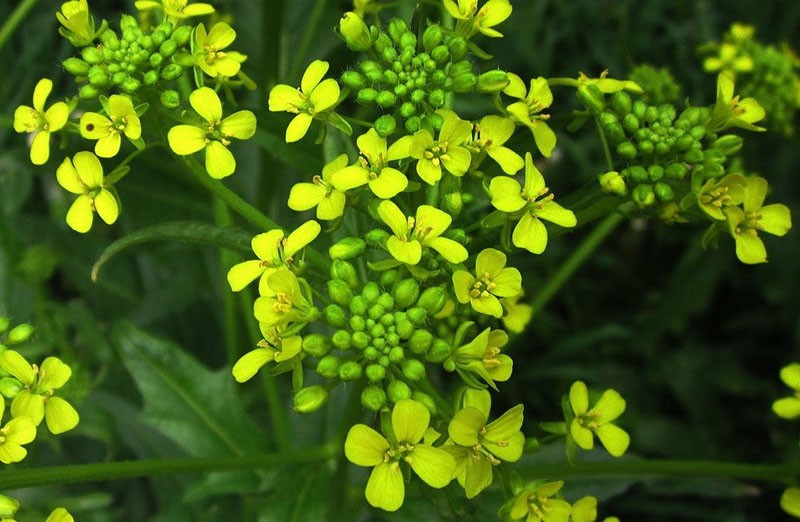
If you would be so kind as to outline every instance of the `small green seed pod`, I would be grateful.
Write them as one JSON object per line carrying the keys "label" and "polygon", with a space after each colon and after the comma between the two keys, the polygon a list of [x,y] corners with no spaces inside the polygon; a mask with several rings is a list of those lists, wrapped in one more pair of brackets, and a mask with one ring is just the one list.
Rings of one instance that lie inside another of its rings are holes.
{"label": "small green seed pod", "polygon": [[294,409],[297,413],[312,413],[319,410],[328,400],[329,394],[327,390],[320,385],[313,386],[301,389],[294,397],[293,401]]}
{"label": "small green seed pod", "polygon": [[387,396],[385,391],[380,386],[374,385],[366,386],[361,394],[361,403],[364,408],[376,412],[381,410],[387,404]]}

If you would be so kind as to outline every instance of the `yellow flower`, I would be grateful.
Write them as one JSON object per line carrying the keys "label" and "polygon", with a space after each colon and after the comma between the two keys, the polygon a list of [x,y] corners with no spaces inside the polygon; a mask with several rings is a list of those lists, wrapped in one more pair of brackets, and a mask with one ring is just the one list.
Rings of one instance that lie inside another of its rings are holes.
{"label": "yellow flower", "polygon": [[214,8],[211,4],[201,3],[189,4],[189,0],[137,0],[134,4],[137,9],[141,11],[152,9],[162,9],[168,21],[174,25],[185,18],[208,15],[214,12]]}
{"label": "yellow flower", "polygon": [[590,410],[587,386],[581,381],[577,381],[570,387],[569,399],[574,415],[570,427],[570,435],[577,445],[585,450],[593,449],[593,434],[597,435],[603,445],[613,457],[618,457],[624,454],[630,444],[630,438],[626,431],[611,423],[623,413],[626,407],[626,402],[619,393],[612,389],[605,390],[601,397]]}
{"label": "yellow flower", "polygon": [[717,98],[709,125],[709,129],[713,132],[719,132],[732,127],[737,127],[753,131],[765,131],[765,128],[753,124],[765,118],[766,112],[756,99],[751,97],[740,99],[740,95],[734,96],[734,75],[730,72],[723,72],[718,75],[717,86]]}
{"label": "yellow flower", "polygon": [[501,37],[504,35],[491,28],[506,20],[511,15],[512,7],[509,0],[489,0],[478,10],[476,0],[453,0],[444,0],[443,3],[449,14],[458,21],[456,27],[457,34],[470,38],[479,32],[490,37]]}
{"label": "yellow flower", "polygon": [[338,190],[345,191],[365,185],[378,197],[382,199],[389,199],[401,192],[408,186],[408,180],[404,174],[398,170],[388,166],[388,162],[409,157],[408,140],[399,140],[387,148],[386,139],[379,136],[375,129],[370,129],[368,132],[358,137],[357,142],[360,154],[357,164],[349,166],[334,173],[332,177],[332,183]]}
{"label": "yellow flower", "polygon": [[88,112],[82,115],[80,122],[80,132],[83,137],[92,140],[98,140],[95,146],[95,154],[100,157],[107,158],[113,157],[118,153],[121,143],[121,134],[125,134],[129,140],[138,140],[141,136],[141,123],[129,97],[122,95],[112,95],[108,100],[108,110],[110,119],[98,113]]}
{"label": "yellow flower", "polygon": [[323,167],[321,176],[314,176],[312,183],[297,183],[291,189],[288,201],[289,208],[296,211],[304,211],[316,207],[316,218],[323,220],[333,220],[343,215],[346,202],[346,195],[341,191],[336,189],[332,182],[333,174],[346,167],[348,162],[347,154],[342,154]]}
{"label": "yellow flower", "polygon": [[315,60],[308,67],[303,75],[299,89],[283,84],[279,84],[272,88],[269,95],[269,110],[273,112],[285,111],[296,115],[290,123],[286,130],[285,139],[287,143],[295,142],[303,138],[307,132],[313,119],[324,119],[325,113],[334,107],[338,101],[340,93],[339,85],[333,78],[322,80],[329,68],[328,62]]}
{"label": "yellow flower", "polygon": [[[254,304],[254,315],[259,322],[264,323],[264,327],[279,327],[292,323],[305,323],[314,318],[315,310],[301,289],[298,279],[293,272],[286,269],[280,269],[272,273],[267,279],[267,284],[259,289],[264,291]],[[308,289],[307,282],[304,287]]]}
{"label": "yellow flower", "polygon": [[[474,126],[472,141],[468,145],[481,158],[484,153],[494,160],[506,174],[513,175],[524,166],[524,161],[521,156],[503,144],[514,134],[515,126],[512,120],[491,114],[482,118],[480,122]],[[474,169],[480,163],[480,159],[473,159]]]}
{"label": "yellow flower", "polygon": [[16,132],[34,133],[30,151],[30,158],[33,164],[40,165],[46,163],[49,158],[50,140],[50,134],[63,128],[67,121],[69,114],[68,104],[61,102],[55,103],[45,110],[44,105],[52,89],[52,81],[46,78],[40,80],[35,87],[33,95],[33,107],[22,105],[15,110],[14,117],[14,128]]}
{"label": "yellow flower", "polygon": [[197,26],[195,33],[195,43],[194,52],[195,64],[211,77],[221,76],[226,77],[232,77],[239,72],[241,65],[247,57],[239,52],[232,51],[226,52],[222,50],[232,44],[236,36],[236,31],[223,21],[214,25],[208,33],[202,23]]}
{"label": "yellow flower", "polygon": [[737,258],[744,263],[749,264],[763,263],[767,261],[767,253],[763,242],[758,235],[758,230],[777,236],[784,236],[791,228],[791,216],[789,208],[782,204],[772,204],[763,206],[769,184],[763,177],[746,178],[747,184],[744,189],[743,202],[743,208],[731,206],[725,208],[724,213],[728,223],[729,232],[735,241]]}
{"label": "yellow flower", "polygon": [[528,522],[568,522],[573,507],[563,499],[553,498],[563,486],[563,481],[556,481],[543,484],[530,483],[505,507],[511,520],[524,520]]}
{"label": "yellow flower", "polygon": [[441,116],[443,121],[438,140],[434,141],[433,136],[426,130],[417,131],[409,142],[409,152],[411,157],[418,160],[416,170],[421,179],[430,185],[434,185],[441,179],[443,168],[455,176],[463,176],[469,168],[471,160],[471,153],[463,145],[471,135],[472,129],[472,124],[459,118],[452,110],[441,109],[436,113]]}
{"label": "yellow flower", "polygon": [[243,383],[252,378],[262,366],[270,362],[281,363],[289,361],[301,353],[302,340],[299,335],[293,335],[282,338],[281,331],[277,328],[265,328],[261,324],[264,338],[258,342],[258,347],[239,358],[232,369],[232,374],[237,382]]}
{"label": "yellow flower", "polygon": [[461,263],[467,259],[469,253],[462,245],[451,239],[440,237],[445,231],[452,221],[451,216],[437,208],[427,205],[422,205],[417,209],[416,218],[405,216],[395,203],[387,200],[381,202],[377,210],[379,217],[393,230],[393,235],[388,238],[386,245],[389,252],[396,260],[409,265],[415,265],[419,263],[422,257],[423,247],[429,247],[436,251],[450,263],[455,264]]}
{"label": "yellow flower", "polygon": [[498,250],[489,248],[482,251],[478,254],[476,261],[476,277],[462,269],[453,273],[452,279],[456,296],[459,302],[463,304],[470,303],[473,309],[478,312],[500,318],[503,314],[503,309],[498,297],[513,297],[519,295],[521,291],[521,273],[514,267],[505,267],[507,256]]}
{"label": "yellow flower", "polygon": [[497,389],[495,381],[502,382],[509,380],[513,370],[513,361],[508,355],[501,353],[501,348],[507,344],[508,336],[504,331],[487,328],[468,343],[455,349],[452,358],[452,363],[460,373],[465,371],[475,373],[494,389]]}
{"label": "yellow flower", "polygon": [[745,178],[739,174],[730,174],[720,179],[710,179],[701,187],[698,199],[698,205],[702,211],[715,220],[722,221],[726,219],[724,211],[727,207],[738,205],[743,202],[744,188],[747,183]]}
{"label": "yellow flower", "polygon": [[220,99],[215,91],[207,87],[203,87],[191,92],[189,99],[191,106],[206,121],[202,125],[178,125],[171,128],[168,134],[168,141],[171,149],[178,155],[188,155],[205,149],[205,168],[212,178],[220,179],[230,175],[235,171],[236,163],[234,156],[227,148],[232,137],[242,140],[252,137],[256,129],[256,117],[251,111],[242,110],[222,119],[223,113]]}
{"label": "yellow flower", "polygon": [[546,79],[541,77],[531,80],[529,89],[526,94],[525,84],[522,79],[514,73],[507,73],[510,82],[503,92],[512,97],[521,100],[510,105],[506,109],[512,119],[528,127],[531,131],[538,149],[546,157],[550,157],[556,143],[556,135],[546,123],[550,116],[541,112],[553,103],[553,96]]}
{"label": "yellow flower", "polygon": [[31,442],[35,439],[36,433],[36,428],[32,421],[27,417],[16,417],[7,422],[0,430],[0,462],[7,464],[18,462],[24,459],[27,454],[27,450],[21,446]]}
{"label": "yellow flower", "polygon": [[59,12],[56,13],[56,17],[62,26],[59,29],[59,33],[77,47],[83,47],[91,44],[95,37],[95,29],[94,20],[90,15],[87,0],[72,0],[63,3]]}
{"label": "yellow flower", "polygon": [[79,195],[70,208],[66,216],[66,222],[74,230],[81,233],[88,232],[92,225],[95,211],[106,224],[114,224],[119,214],[119,204],[115,195],[104,183],[102,166],[98,158],[91,152],[83,151],[75,154],[73,161],[66,157],[57,170],[57,181],[66,191]]}

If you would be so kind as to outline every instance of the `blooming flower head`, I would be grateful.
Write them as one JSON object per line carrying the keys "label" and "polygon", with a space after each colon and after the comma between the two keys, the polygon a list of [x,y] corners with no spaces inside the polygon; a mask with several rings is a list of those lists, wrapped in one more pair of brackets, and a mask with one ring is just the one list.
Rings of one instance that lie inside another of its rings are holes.
{"label": "blooming flower head", "polygon": [[0,429],[0,462],[7,464],[18,462],[24,459],[27,454],[27,450],[22,446],[33,441],[36,435],[36,427],[29,417],[14,417]]}
{"label": "blooming flower head", "polygon": [[729,231],[735,242],[737,258],[744,263],[751,264],[767,262],[766,248],[757,231],[761,231],[778,236],[784,236],[791,228],[791,217],[789,208],[781,204],[772,204],[763,206],[768,187],[768,183],[763,177],[746,178],[743,199],[743,207],[731,206],[725,208],[724,213],[727,219]]}
{"label": "blooming flower head", "polygon": [[395,203],[385,199],[378,207],[377,212],[381,219],[391,228],[393,235],[388,238],[386,245],[389,252],[395,259],[405,264],[414,265],[418,264],[422,257],[423,248],[428,247],[436,251],[449,262],[455,264],[461,263],[467,259],[468,253],[461,243],[440,236],[452,222],[450,215],[434,207],[427,205],[422,205],[417,209],[416,218],[405,216]]}
{"label": "blooming flower head", "polygon": [[267,283],[259,288],[264,291],[254,304],[254,316],[259,322],[264,323],[263,328],[279,327],[293,323],[305,323],[314,318],[315,309],[311,304],[308,297],[302,291],[298,279],[293,272],[283,268],[273,272],[267,279]]}
{"label": "blooming flower head", "polygon": [[590,410],[589,405],[588,389],[583,381],[576,381],[570,388],[569,401],[575,416],[570,425],[570,435],[578,446],[585,450],[593,449],[593,434],[597,436],[603,445],[612,456],[619,457],[626,451],[631,439],[627,433],[612,422],[624,412],[626,405],[625,400],[613,389],[606,390],[594,406]]}
{"label": "blooming flower head", "polygon": [[287,143],[295,142],[303,138],[307,132],[313,119],[324,117],[326,112],[333,108],[338,101],[340,93],[339,85],[333,78],[322,80],[329,68],[328,62],[315,60],[308,67],[303,75],[299,89],[285,84],[279,84],[272,88],[269,95],[269,110],[275,112],[285,111],[296,115],[287,128],[285,138]]}
{"label": "blooming flower head", "polygon": [[134,4],[137,9],[141,11],[152,9],[158,9],[163,10],[165,16],[173,25],[184,19],[191,17],[208,15],[214,12],[214,6],[204,3],[194,3],[190,4],[188,0],[137,0]]}
{"label": "blooming flower head", "polygon": [[469,303],[478,312],[500,318],[503,314],[503,308],[498,298],[517,296],[521,291],[521,273],[515,268],[506,266],[506,255],[498,250],[489,248],[480,252],[476,259],[476,277],[463,270],[455,271],[452,278],[457,299],[462,304]]}
{"label": "blooming flower head", "polygon": [[508,515],[511,520],[524,520],[528,522],[568,522],[573,507],[567,502],[558,498],[553,498],[563,487],[563,481],[556,481],[542,484],[530,483],[512,501],[508,507]]}
{"label": "blooming flower head", "polygon": [[513,232],[512,239],[515,246],[526,249],[535,254],[543,253],[547,245],[547,231],[541,220],[549,221],[563,227],[574,227],[577,223],[574,213],[553,201],[554,197],[546,186],[544,178],[534,164],[530,153],[526,153],[525,166],[525,186],[521,186],[516,179],[509,177],[496,177],[491,180],[489,190],[492,197],[492,205],[499,210],[516,216],[516,213],[523,212]]}
{"label": "blooming flower head", "polygon": [[459,118],[452,110],[441,109],[436,113],[441,115],[443,121],[438,140],[434,140],[433,136],[426,130],[421,130],[415,133],[409,144],[409,152],[411,157],[418,160],[416,167],[417,172],[421,179],[432,186],[441,179],[443,169],[456,176],[463,176],[469,168],[471,160],[471,155],[468,149],[463,145],[471,135],[472,129],[472,124]]}
{"label": "blooming flower head", "polygon": [[457,348],[453,353],[452,361],[456,369],[467,372],[475,373],[494,389],[496,389],[495,381],[503,382],[510,378],[513,367],[513,361],[508,355],[501,353],[501,348],[507,344],[508,336],[503,330],[493,330],[487,328],[470,342]]}
{"label": "blooming flower head", "polygon": [[509,105],[506,109],[511,118],[530,129],[537,147],[545,157],[550,157],[556,143],[556,135],[546,123],[550,116],[541,112],[553,103],[553,97],[547,80],[541,77],[531,80],[530,89],[526,91],[524,82],[517,74],[507,73],[510,82],[503,92],[507,95],[520,100]]}
{"label": "blooming flower head", "polygon": [[215,91],[207,87],[202,87],[192,92],[189,97],[191,107],[206,121],[197,125],[178,125],[171,128],[168,134],[168,141],[171,149],[178,155],[188,155],[205,149],[205,167],[211,177],[218,179],[231,175],[235,171],[236,163],[234,156],[227,148],[232,137],[242,140],[252,137],[256,129],[256,119],[254,114],[247,110],[238,111],[223,119],[223,113],[220,99]]}
{"label": "blooming flower head", "polygon": [[723,221],[726,219],[724,211],[729,207],[738,205],[742,203],[744,195],[744,188],[747,183],[746,179],[741,174],[729,174],[720,179],[710,179],[701,187],[698,199],[698,205],[701,210],[714,220]]}
{"label": "blooming flower head", "polygon": [[388,166],[388,162],[405,158],[409,156],[408,141],[400,139],[387,149],[386,139],[379,136],[375,129],[371,129],[356,139],[360,154],[357,163],[335,172],[332,177],[333,186],[338,190],[345,191],[367,185],[376,196],[382,199],[389,199],[401,192],[408,186],[408,180],[404,174],[395,168]]}
{"label": "blooming flower head", "polygon": [[241,383],[245,382],[253,377],[261,367],[270,362],[281,363],[292,360],[301,353],[302,338],[298,335],[283,337],[279,328],[266,328],[262,327],[262,334],[264,338],[258,342],[258,347],[239,358],[232,369],[232,374],[237,381]]}
{"label": "blooming flower head", "polygon": [[453,417],[448,426],[448,435],[455,444],[442,447],[452,454],[456,463],[455,475],[459,483],[465,490],[467,498],[473,498],[492,483],[492,467],[499,465],[500,461],[515,462],[521,458],[525,440],[524,436],[520,430],[523,422],[523,405],[517,405],[492,422],[488,422],[491,403],[489,391],[468,389],[464,393],[463,406]]}
{"label": "blooming flower head", "polygon": [[[472,139],[468,146],[479,156],[484,153],[494,160],[502,169],[505,173],[510,175],[514,174],[524,166],[524,161],[521,156],[503,144],[513,135],[515,128],[514,122],[509,119],[494,115],[489,115],[484,117],[474,126]],[[473,162],[477,163],[474,157]]]}
{"label": "blooming flower head", "polygon": [[722,72],[718,75],[717,84],[717,98],[709,125],[710,130],[717,132],[733,127],[737,127],[753,131],[765,131],[765,128],[753,124],[765,118],[766,112],[756,99],[751,97],[741,99],[738,95],[734,96],[734,75],[730,72]]}
{"label": "blooming flower head", "polygon": [[779,399],[773,402],[772,409],[775,414],[785,419],[792,419],[800,416],[800,363],[793,363],[780,370],[780,377],[783,382],[793,390],[793,395]]}
{"label": "blooming flower head", "polygon": [[754,65],[753,59],[736,44],[726,42],[719,45],[719,52],[717,56],[712,56],[705,59],[703,65],[704,70],[708,72],[724,71],[743,72],[748,72],[752,70]]}
{"label": "blooming flower head", "polygon": [[470,38],[479,32],[490,37],[502,37],[503,35],[492,28],[506,20],[511,15],[512,7],[509,0],[488,0],[479,10],[477,6],[478,0],[443,0],[444,6],[450,15],[457,20],[456,33],[465,37]]}
{"label": "blooming flower head", "polygon": [[82,114],[80,122],[80,131],[82,136],[87,139],[96,140],[95,153],[98,157],[109,158],[115,156],[119,151],[121,143],[121,135],[123,134],[130,140],[138,140],[141,136],[141,123],[130,98],[123,95],[111,95],[107,103],[109,118],[98,113],[89,112]]}
{"label": "blooming flower head", "polygon": [[56,17],[62,26],[59,29],[59,33],[77,47],[83,47],[91,44],[95,36],[95,28],[94,19],[90,16],[87,0],[71,0],[63,3],[59,12],[56,13]]}
{"label": "blooming flower head", "polygon": [[261,277],[259,287],[262,294],[266,292],[267,278],[280,267],[292,267],[294,263],[294,255],[314,240],[319,235],[321,228],[317,221],[310,220],[285,237],[283,230],[275,229],[255,236],[251,241],[253,251],[259,259],[246,261],[233,266],[226,276],[232,291],[236,292],[241,290],[257,278]]}
{"label": "blooming flower head", "polygon": [[345,454],[348,460],[359,466],[373,467],[365,492],[366,498],[370,505],[388,511],[395,511],[402,506],[405,495],[405,487],[401,463],[405,462],[426,483],[435,488],[441,488],[447,485],[453,477],[455,463],[448,451],[425,444],[422,440],[430,421],[430,413],[423,404],[409,399],[404,399],[397,402],[391,413],[391,433],[384,432],[388,438],[364,424],[357,424],[349,430],[345,443]]}
{"label": "blooming flower head", "polygon": [[69,109],[66,103],[58,101],[45,110],[45,104],[52,89],[52,81],[46,78],[40,80],[35,87],[33,97],[33,107],[23,105],[16,108],[14,115],[14,128],[16,132],[34,133],[30,151],[30,158],[33,164],[40,165],[46,163],[49,158],[50,140],[50,134],[63,128],[67,121],[69,114]]}
{"label": "blooming flower head", "polygon": [[75,154],[72,161],[66,157],[57,170],[57,181],[66,191],[79,195],[68,211],[66,217],[67,224],[74,230],[81,233],[88,232],[92,225],[95,211],[104,222],[110,225],[115,222],[119,214],[119,206],[116,196],[104,183],[102,166],[98,158],[92,152],[82,151]]}
{"label": "blooming flower head", "polygon": [[194,49],[195,64],[209,76],[214,77],[220,76],[231,77],[237,74],[246,58],[243,54],[233,51],[222,51],[232,44],[236,36],[235,30],[225,22],[217,22],[208,33],[203,24],[198,24],[195,32]]}
{"label": "blooming flower head", "polygon": [[288,201],[289,208],[296,211],[304,211],[316,207],[316,217],[321,220],[333,220],[343,216],[346,202],[346,197],[343,192],[335,188],[332,182],[333,174],[346,167],[348,162],[347,154],[342,154],[323,167],[321,176],[314,176],[312,183],[297,183],[291,189]]}
{"label": "blooming flower head", "polygon": [[59,434],[73,429],[79,423],[79,415],[67,401],[54,395],[56,390],[64,386],[71,376],[71,368],[56,357],[49,357],[45,359],[41,366],[31,365],[17,352],[10,349],[0,354],[0,367],[19,380],[23,387],[14,397],[11,407],[12,416],[16,418],[28,417],[37,427],[44,418],[50,433]]}

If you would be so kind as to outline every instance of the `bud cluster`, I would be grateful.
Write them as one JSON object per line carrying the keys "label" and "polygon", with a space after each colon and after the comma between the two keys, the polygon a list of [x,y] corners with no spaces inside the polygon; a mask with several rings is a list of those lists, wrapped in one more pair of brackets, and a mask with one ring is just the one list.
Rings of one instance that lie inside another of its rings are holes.
{"label": "bud cluster", "polygon": [[642,100],[646,103],[656,106],[667,103],[675,103],[679,99],[681,88],[676,82],[669,70],[665,67],[657,68],[651,65],[643,64],[634,68],[629,75],[629,79],[639,85],[644,92],[642,94]]}

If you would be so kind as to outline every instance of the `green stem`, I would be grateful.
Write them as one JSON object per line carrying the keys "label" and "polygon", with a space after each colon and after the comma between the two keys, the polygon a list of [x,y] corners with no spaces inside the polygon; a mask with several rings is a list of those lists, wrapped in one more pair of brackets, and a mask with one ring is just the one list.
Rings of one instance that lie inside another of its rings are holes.
{"label": "green stem", "polygon": [[303,36],[297,50],[292,54],[295,54],[295,59],[292,65],[289,76],[291,78],[298,78],[303,64],[306,60],[306,55],[313,39],[317,33],[317,28],[319,24],[325,8],[328,4],[328,0],[316,0],[311,12],[307,19],[307,23],[303,29]]}
{"label": "green stem", "polygon": [[87,482],[117,480],[160,475],[189,473],[198,474],[216,471],[245,470],[255,470],[293,464],[328,460],[337,456],[341,451],[340,447],[330,444],[321,446],[306,448],[292,452],[282,452],[271,454],[249,455],[242,457],[157,459],[73,465],[17,470],[5,470],[0,478],[0,491],[15,489],[60,484],[70,484]]}
{"label": "green stem", "polygon": [[37,4],[39,0],[22,0],[16,8],[7,19],[0,30],[0,51],[2,49],[32,8]]}
{"label": "green stem", "polygon": [[575,272],[591,255],[603,241],[624,219],[622,215],[615,213],[607,216],[584,240],[568,259],[548,281],[531,302],[534,318],[567,282]]}
{"label": "green stem", "polygon": [[600,124],[598,116],[594,115],[594,120],[603,149],[605,158],[609,172],[614,170],[613,160],[611,155],[610,148],[605,135]]}
{"label": "green stem", "polygon": [[[224,331],[227,363],[232,366],[236,361],[239,355],[239,348],[240,342],[238,334],[236,307],[235,296],[225,284],[222,292],[224,316]],[[213,205],[215,223],[220,226],[233,226],[233,221],[229,208],[220,199],[214,198]],[[225,249],[220,249],[219,254],[219,259],[222,270],[226,271],[240,259],[236,254]]]}

